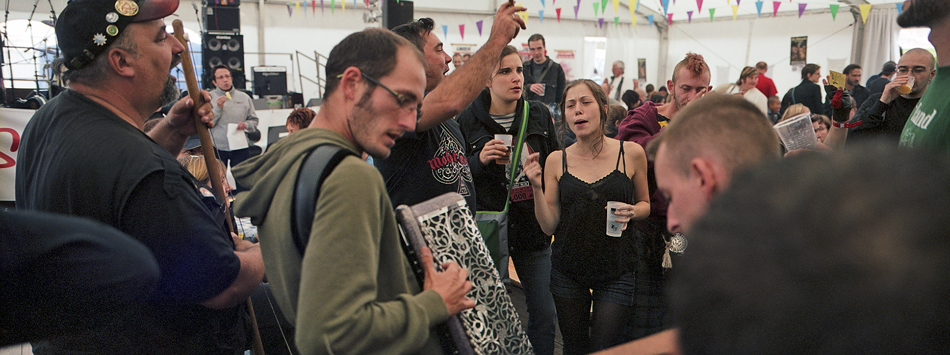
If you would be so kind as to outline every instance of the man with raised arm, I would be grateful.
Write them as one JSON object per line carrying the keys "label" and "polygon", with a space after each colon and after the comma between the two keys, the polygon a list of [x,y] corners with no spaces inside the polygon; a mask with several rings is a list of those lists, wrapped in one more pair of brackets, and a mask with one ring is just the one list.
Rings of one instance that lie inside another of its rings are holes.
{"label": "man with raised arm", "polygon": [[470,208],[476,207],[474,185],[471,172],[466,158],[468,149],[458,124],[453,118],[470,104],[485,86],[502,50],[517,34],[520,28],[525,28],[524,21],[515,13],[527,9],[505,1],[496,14],[488,41],[462,66],[446,77],[451,59],[444,51],[443,44],[433,30],[435,24],[430,18],[424,18],[396,27],[394,31],[414,44],[424,53],[426,60],[426,95],[422,102],[422,115],[414,130],[407,133],[397,141],[389,158],[373,160],[386,182],[386,187],[394,206],[415,204],[449,192],[456,192],[464,196]]}

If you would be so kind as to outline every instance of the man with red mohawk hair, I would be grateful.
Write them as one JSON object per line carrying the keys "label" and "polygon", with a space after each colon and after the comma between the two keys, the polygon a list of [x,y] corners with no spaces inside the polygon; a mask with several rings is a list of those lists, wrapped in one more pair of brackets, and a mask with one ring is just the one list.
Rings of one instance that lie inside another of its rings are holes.
{"label": "man with red mohawk hair", "polygon": [[[653,171],[653,165],[650,161],[648,175],[651,197],[651,215],[645,220],[636,222],[636,226],[641,232],[642,237],[637,243],[638,263],[636,280],[635,305],[628,331],[633,338],[643,337],[657,332],[669,327],[669,316],[663,290],[665,286],[664,268],[672,267],[667,253],[674,238],[666,229],[667,201],[656,189],[656,181]],[[672,78],[667,84],[673,97],[669,103],[660,106],[648,101],[639,107],[629,112],[626,118],[619,124],[617,139],[623,141],[633,141],[644,147],[682,110],[690,103],[711,90],[710,84],[711,74],[709,67],[701,55],[689,52],[685,58],[675,66]]]}

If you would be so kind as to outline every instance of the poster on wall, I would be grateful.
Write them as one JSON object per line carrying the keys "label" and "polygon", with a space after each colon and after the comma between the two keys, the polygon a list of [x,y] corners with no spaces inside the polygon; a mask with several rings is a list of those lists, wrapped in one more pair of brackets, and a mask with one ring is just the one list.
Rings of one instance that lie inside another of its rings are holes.
{"label": "poster on wall", "polygon": [[464,64],[474,53],[477,49],[475,44],[456,44],[452,43],[451,46],[453,54],[452,55],[452,67],[453,71]]}
{"label": "poster on wall", "polygon": [[802,36],[798,37],[792,37],[791,40],[790,65],[794,66],[804,66],[807,61],[807,36]]}
{"label": "poster on wall", "polygon": [[19,147],[21,137],[26,125],[34,114],[36,110],[0,108],[0,201],[14,201],[15,194],[14,193],[15,172],[17,160],[17,151]]}
{"label": "poster on wall", "polygon": [[646,65],[646,59],[644,58],[638,58],[638,77],[639,81],[644,82],[645,82],[647,78],[646,77],[647,70]]}
{"label": "poster on wall", "polygon": [[554,59],[557,63],[559,63],[563,70],[565,75],[565,79],[568,81],[574,80],[575,78],[573,71],[576,66],[575,56],[575,52],[572,50],[555,50],[556,55]]}

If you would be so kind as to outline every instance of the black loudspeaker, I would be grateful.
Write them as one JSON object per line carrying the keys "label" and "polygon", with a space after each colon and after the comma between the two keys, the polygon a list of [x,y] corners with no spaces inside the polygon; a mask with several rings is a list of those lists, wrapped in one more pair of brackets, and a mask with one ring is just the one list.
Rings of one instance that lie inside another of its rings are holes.
{"label": "black loudspeaker", "polygon": [[238,6],[207,6],[203,8],[204,14],[202,20],[205,27],[205,31],[210,32],[224,32],[237,34],[240,33],[240,11]]}
{"label": "black loudspeaker", "polygon": [[413,2],[405,0],[400,1],[396,0],[383,0],[383,5],[382,9],[383,13],[382,18],[382,26],[387,29],[392,29],[397,26],[408,23],[413,20]]}
{"label": "black loudspeaker", "polygon": [[209,5],[226,6],[232,6],[236,7],[240,5],[240,0],[202,0],[202,5],[205,6]]}
{"label": "black loudspeaker", "polygon": [[239,89],[246,89],[244,58],[243,36],[235,34],[217,34],[203,33],[202,44],[202,69],[203,67],[202,81],[205,88],[215,88],[212,82],[214,77],[213,68],[219,65],[225,65],[231,69],[233,82],[233,86]]}
{"label": "black loudspeaker", "polygon": [[253,78],[254,94],[260,97],[274,95],[287,95],[287,77],[286,68],[282,67],[259,66],[252,68]]}

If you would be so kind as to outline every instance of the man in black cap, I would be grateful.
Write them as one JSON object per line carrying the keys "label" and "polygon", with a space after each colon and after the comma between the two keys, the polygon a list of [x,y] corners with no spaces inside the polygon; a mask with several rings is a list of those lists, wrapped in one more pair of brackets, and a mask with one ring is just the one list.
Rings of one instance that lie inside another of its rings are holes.
{"label": "man in black cap", "polygon": [[896,62],[888,61],[883,66],[881,73],[877,74],[871,76],[866,83],[866,86],[870,91],[872,95],[879,93],[883,93],[885,87],[891,80],[889,79],[893,74],[897,68]]}
{"label": "man in black cap", "polygon": [[[108,354],[131,353],[168,354],[241,354],[245,348],[246,334],[242,302],[258,287],[264,272],[259,246],[230,236],[216,221],[215,213],[201,202],[195,179],[173,158],[180,152],[187,137],[196,133],[190,98],[179,100],[160,123],[146,134],[141,131],[145,120],[158,108],[179,98],[169,70],[176,66],[185,47],[167,32],[162,19],[177,10],[179,0],[73,0],[63,11],[56,25],[57,39],[64,55],[55,67],[66,66],[63,76],[70,88],[38,110],[24,131],[16,180],[17,208],[76,215],[94,219],[112,226],[140,241],[152,252],[162,273],[157,286],[142,302],[135,313],[80,333],[55,338],[34,345],[35,354]],[[206,103],[199,110],[203,122],[211,122],[211,105]]]}

